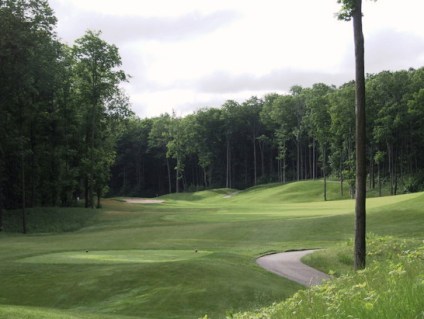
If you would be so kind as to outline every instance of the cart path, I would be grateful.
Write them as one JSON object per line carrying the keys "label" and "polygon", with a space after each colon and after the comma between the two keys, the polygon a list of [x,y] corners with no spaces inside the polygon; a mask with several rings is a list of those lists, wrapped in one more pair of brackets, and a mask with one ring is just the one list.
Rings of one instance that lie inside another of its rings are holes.
{"label": "cart path", "polygon": [[268,255],[261,257],[256,260],[257,264],[265,269],[278,275],[308,287],[315,285],[319,285],[322,281],[330,279],[331,277],[324,273],[306,265],[301,262],[302,257],[316,251],[314,250],[304,250],[302,251],[298,251],[286,252]]}

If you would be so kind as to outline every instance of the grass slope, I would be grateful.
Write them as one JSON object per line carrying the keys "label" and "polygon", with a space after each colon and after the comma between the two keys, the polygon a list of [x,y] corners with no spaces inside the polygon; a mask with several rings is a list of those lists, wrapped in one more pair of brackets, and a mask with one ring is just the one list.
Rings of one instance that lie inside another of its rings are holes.
{"label": "grass slope", "polygon": [[[37,318],[55,318],[63,312],[63,318],[83,318],[111,316],[115,318],[198,318],[207,313],[211,318],[223,318],[228,313],[255,309],[289,297],[303,287],[262,270],[254,262],[256,257],[266,252],[300,248],[332,247],[351,238],[353,233],[353,214],[354,204],[352,200],[322,201],[322,181],[262,186],[237,193],[229,189],[206,191],[190,194],[175,194],[162,197],[166,203],[159,205],[129,204],[114,200],[106,200],[103,210],[85,210],[81,213],[89,214],[79,230],[73,232],[26,235],[0,234],[0,318],[31,318],[31,312],[38,314]],[[374,198],[368,201],[369,229],[377,234],[394,234],[401,237],[422,237],[424,230],[420,229],[424,216],[420,207],[424,198],[424,194],[411,194],[394,197]],[[75,215],[64,209],[59,212],[62,224]],[[328,187],[333,200],[337,194],[338,183]],[[42,229],[42,223],[34,213],[34,229]],[[50,227],[55,227],[56,215]]]}

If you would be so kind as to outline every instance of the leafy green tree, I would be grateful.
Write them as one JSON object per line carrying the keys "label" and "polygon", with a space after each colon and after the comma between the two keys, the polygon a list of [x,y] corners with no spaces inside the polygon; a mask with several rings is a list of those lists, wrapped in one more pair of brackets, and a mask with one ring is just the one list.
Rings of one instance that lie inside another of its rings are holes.
{"label": "leafy green tree", "polygon": [[118,68],[121,66],[121,59],[117,47],[109,44],[100,38],[101,32],[88,31],[83,37],[77,40],[73,49],[77,61],[76,70],[78,77],[77,82],[80,102],[84,107],[84,144],[85,146],[82,163],[82,171],[85,182],[85,195],[86,207],[94,207],[94,192],[97,191],[97,197],[100,198],[102,194],[102,190],[105,186],[106,177],[105,171],[113,160],[111,159],[106,160],[102,157],[111,154],[107,152],[109,145],[108,138],[111,132],[107,129],[106,125],[110,110],[110,106],[115,104],[110,102],[119,93],[119,85],[122,81],[126,81],[127,77],[123,71]]}
{"label": "leafy green tree", "polygon": [[220,151],[223,138],[221,129],[223,125],[221,113],[221,109],[211,108],[206,109],[201,109],[195,113],[193,124],[193,137],[191,141],[195,149],[195,152],[198,158],[198,163],[203,171],[203,183],[205,187],[213,185],[215,181],[213,172],[218,163],[219,159]]}
{"label": "leafy green tree", "polygon": [[[330,160],[334,171],[338,172],[340,180],[340,186],[341,196],[344,195],[343,187],[344,181],[349,176],[354,174],[354,155],[355,107],[355,87],[354,82],[347,82],[336,90],[329,96],[330,100],[330,108],[331,124],[330,128],[331,144],[331,153]],[[354,195],[354,182],[351,189],[351,195]]]}
{"label": "leafy green tree", "polygon": [[306,130],[306,126],[304,122],[305,112],[306,111],[303,90],[301,86],[296,85],[289,89],[294,99],[295,106],[293,110],[295,115],[296,121],[296,126],[292,129],[292,133],[295,138],[296,146],[296,181],[302,179],[306,174],[303,170],[304,164],[303,166],[301,151],[305,136]]}
{"label": "leafy green tree", "polygon": [[176,163],[175,170],[175,190],[178,194],[180,190],[180,183],[183,178],[183,176],[185,165],[184,160],[186,155],[185,130],[183,119],[176,117],[174,113],[171,118],[170,125],[170,135],[171,139],[167,142],[167,158],[174,158]]}
{"label": "leafy green tree", "polygon": [[260,116],[259,115],[262,109],[263,105],[263,101],[254,96],[242,103],[241,107],[246,117],[246,123],[249,128],[249,136],[252,142],[253,156],[254,183],[255,186],[257,183],[257,139],[260,134],[261,130]]}
{"label": "leafy green tree", "polygon": [[170,161],[167,153],[167,149],[168,143],[172,140],[171,129],[171,122],[172,120],[169,114],[165,113],[158,117],[153,119],[152,127],[149,136],[149,146],[157,155],[160,159],[165,159],[167,171],[168,181],[168,193],[172,193],[171,167]]}
{"label": "leafy green tree", "polygon": [[223,105],[221,114],[224,125],[225,138],[226,152],[226,179],[225,188],[231,188],[233,184],[233,165],[232,160],[233,156],[231,150],[232,152],[232,143],[234,142],[236,134],[238,130],[241,125],[240,112],[240,104],[232,100],[227,100]]}
{"label": "leafy green tree", "polygon": [[423,171],[424,167],[421,163],[424,155],[422,146],[422,142],[424,137],[423,131],[424,99],[424,67],[416,70],[411,69],[409,70],[410,76],[410,92],[407,103],[408,122],[406,131],[409,132],[407,141],[409,141],[407,150],[403,152],[409,155],[407,164],[407,168],[410,174],[416,174]]}
{"label": "leafy green tree", "polygon": [[401,169],[401,158],[400,153],[407,143],[404,142],[410,139],[405,137],[409,132],[410,124],[408,120],[408,98],[410,94],[410,75],[405,71],[392,72],[384,71],[370,78],[367,84],[370,105],[375,111],[375,117],[373,125],[373,137],[375,142],[381,149],[386,148],[387,154],[391,195],[397,194],[398,173]]}
{"label": "leafy green tree", "polygon": [[278,153],[277,154],[277,159],[279,162],[278,174],[280,182],[285,183],[286,181],[286,173],[287,163],[286,165],[288,147],[287,146],[288,141],[295,136],[293,133],[295,131],[298,124],[298,119],[296,98],[291,95],[270,95],[265,98],[264,106],[261,115],[261,119],[268,128],[274,131],[274,139],[277,146]]}
{"label": "leafy green tree", "polygon": [[324,190],[323,195],[325,202],[327,199],[327,159],[328,155],[327,153],[330,143],[330,130],[331,118],[329,110],[330,108],[329,96],[335,90],[331,87],[322,83],[314,84],[312,88],[304,91],[306,109],[305,120],[306,124],[309,128],[310,134],[314,139],[318,141],[321,152],[322,162],[322,169],[324,180]]}
{"label": "leafy green tree", "polygon": [[[56,21],[47,1],[23,0],[1,0],[0,5],[0,92],[1,99],[0,112],[1,121],[0,140],[2,147],[0,151],[0,167],[8,176],[0,178],[0,183],[9,183],[7,196],[5,196],[5,187],[0,187],[3,194],[0,195],[3,199],[7,198],[7,206],[16,208],[19,200],[22,208],[22,231],[26,232],[26,209],[28,197],[27,195],[28,189],[34,190],[36,184],[32,177],[37,173],[34,168],[38,167],[38,162],[35,156],[37,150],[34,138],[38,133],[36,119],[39,113],[44,111],[44,106],[52,102],[52,93],[49,78],[46,74],[51,74],[50,63],[54,63],[54,45],[55,41],[53,31]],[[27,173],[29,168],[33,169],[32,174]],[[11,169],[6,172],[6,167]]]}

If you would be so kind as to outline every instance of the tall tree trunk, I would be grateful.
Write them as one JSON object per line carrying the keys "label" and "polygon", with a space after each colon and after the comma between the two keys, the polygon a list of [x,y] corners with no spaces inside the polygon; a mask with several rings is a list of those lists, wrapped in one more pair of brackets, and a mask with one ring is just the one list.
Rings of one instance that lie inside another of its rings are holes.
{"label": "tall tree trunk", "polygon": [[277,159],[277,170],[278,182],[282,183],[282,179],[281,164],[281,160],[279,159]]}
{"label": "tall tree trunk", "polygon": [[254,164],[253,162],[254,168],[254,185],[257,185],[257,162],[256,145],[256,138],[254,135],[252,140],[253,144],[253,152]]}
{"label": "tall tree trunk", "polygon": [[344,195],[344,189],[343,185],[344,181],[343,168],[343,159],[341,155],[340,157],[340,165],[339,169],[340,173],[340,187],[341,197],[345,196]]}
{"label": "tall tree trunk", "polygon": [[24,125],[23,108],[21,105],[20,110],[20,133],[21,139],[20,143],[21,159],[21,178],[22,196],[21,200],[22,200],[22,231],[25,235],[27,233],[26,212],[26,193],[25,172],[25,150],[24,139],[25,141],[24,134]]}
{"label": "tall tree trunk", "polygon": [[296,144],[297,152],[296,162],[297,176],[297,181],[301,180],[300,179],[300,142],[297,138]]}
{"label": "tall tree trunk", "polygon": [[365,100],[365,76],[364,53],[364,40],[362,28],[362,0],[354,0],[355,5],[353,13],[354,43],[355,41],[355,70],[356,88],[355,93],[356,115],[356,192],[355,215],[355,237],[354,260],[354,267],[356,270],[365,268],[366,262],[366,123]]}
{"label": "tall tree trunk", "polygon": [[96,208],[99,208],[97,209],[101,208],[101,201],[102,193],[101,189],[97,189],[97,204]]}
{"label": "tall tree trunk", "polygon": [[180,174],[179,169],[179,161],[177,158],[177,166],[175,180],[176,186],[175,190],[176,188],[176,193],[179,193],[179,172]]}
{"label": "tall tree trunk", "polygon": [[228,136],[227,135],[226,146],[226,188],[230,188],[230,167],[231,166],[230,159],[230,144]]}
{"label": "tall tree trunk", "polygon": [[312,146],[312,178],[314,181],[317,177],[316,170],[317,172],[316,152],[315,139],[313,139]]}
{"label": "tall tree trunk", "polygon": [[21,161],[22,169],[21,167],[22,172],[21,176],[22,180],[22,230],[23,234],[27,234],[26,211],[26,193],[25,174],[25,159],[23,147],[23,141],[22,143]]}
{"label": "tall tree trunk", "polygon": [[394,190],[393,194],[396,195],[397,195],[398,181],[398,177],[397,168],[395,164],[394,167]]}
{"label": "tall tree trunk", "polygon": [[[2,169],[2,165],[1,158],[0,159],[0,232],[4,231],[3,230],[3,206],[4,208],[3,199],[3,185],[2,187],[3,182],[1,179],[2,173],[3,173]],[[1,157],[1,153],[0,155]]]}
{"label": "tall tree trunk", "polygon": [[378,165],[378,183],[379,193],[379,197],[383,196],[382,195],[382,186],[381,181],[380,168],[381,164],[379,162]]}
{"label": "tall tree trunk", "polygon": [[313,162],[312,153],[314,153],[310,150],[312,149],[311,144],[309,144],[308,149],[308,155],[309,171],[309,175],[307,175],[311,178],[313,178],[313,168],[312,164]]}
{"label": "tall tree trunk", "polygon": [[166,161],[167,166],[168,182],[168,192],[169,194],[172,193],[171,171],[170,168],[169,158],[167,158]]}
{"label": "tall tree trunk", "polygon": [[373,157],[374,150],[372,145],[370,148],[370,155],[369,159],[370,165],[370,182],[369,180],[370,189],[375,189],[375,170],[374,156]]}
{"label": "tall tree trunk", "polygon": [[1,181],[0,184],[0,232],[4,231],[3,230],[3,197],[1,185]]}
{"label": "tall tree trunk", "polygon": [[324,145],[323,150],[323,168],[324,186],[324,201],[327,201],[327,183],[326,166],[326,148]]}
{"label": "tall tree trunk", "polygon": [[263,141],[259,142],[260,153],[261,161],[261,177],[264,177],[265,175],[265,170],[264,155],[264,151],[265,145]]}
{"label": "tall tree trunk", "polygon": [[84,203],[86,209],[87,208],[89,207],[89,195],[88,186],[89,188],[88,183],[88,176],[85,176],[84,181],[84,191],[85,205]]}
{"label": "tall tree trunk", "polygon": [[126,166],[124,166],[123,173],[123,188],[122,186],[123,193],[126,193],[127,192],[127,188],[126,187],[127,181]]}
{"label": "tall tree trunk", "polygon": [[393,157],[394,159],[393,152],[393,148],[392,144],[388,143],[387,142],[388,158],[388,165],[390,180],[390,195],[394,195],[394,184],[393,163]]}

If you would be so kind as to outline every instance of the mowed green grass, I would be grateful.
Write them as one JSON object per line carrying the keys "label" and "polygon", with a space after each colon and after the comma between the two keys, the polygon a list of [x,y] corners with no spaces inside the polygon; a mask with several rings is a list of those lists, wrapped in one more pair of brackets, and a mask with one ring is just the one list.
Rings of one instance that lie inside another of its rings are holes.
{"label": "mowed green grass", "polygon": [[[103,209],[94,211],[89,221],[78,231],[62,233],[35,233],[30,235],[0,234],[0,318],[112,318],[197,318],[207,314],[211,318],[224,318],[228,313],[253,310],[287,298],[303,287],[264,271],[254,263],[257,256],[268,252],[305,248],[328,248],[352,238],[354,201],[350,200],[337,200],[339,183],[329,183],[329,201],[322,202],[322,181],[256,187],[242,192],[227,189],[164,196],[165,203],[158,205],[130,204],[115,200],[106,200]],[[424,194],[410,194],[395,197],[373,198],[368,200],[369,230],[377,234],[404,237],[423,237],[423,208]],[[60,215],[67,216],[65,208]],[[73,219],[71,215],[62,219]]]}

